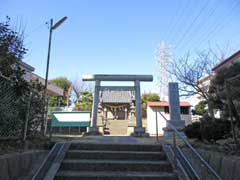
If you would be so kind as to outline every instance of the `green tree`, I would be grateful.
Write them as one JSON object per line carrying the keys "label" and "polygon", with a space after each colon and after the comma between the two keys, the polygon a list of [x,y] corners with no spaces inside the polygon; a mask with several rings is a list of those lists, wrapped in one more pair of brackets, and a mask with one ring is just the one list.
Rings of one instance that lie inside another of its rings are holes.
{"label": "green tree", "polygon": [[0,73],[5,76],[8,77],[15,79],[18,77],[19,81],[24,73],[24,71],[20,69],[19,64],[19,63],[23,58],[23,57],[26,53],[27,49],[23,47],[23,40],[21,35],[11,29],[10,24],[10,19],[8,16],[5,22],[0,22]]}
{"label": "green tree", "polygon": [[236,129],[240,127],[240,115],[239,117],[240,111],[239,112],[240,106],[239,104],[240,100],[240,63],[238,62],[237,62],[228,67],[224,68],[217,72],[211,82],[211,91],[212,95],[217,101],[218,102],[214,104],[223,112],[225,119],[230,119],[231,123],[231,129],[233,138],[238,147],[240,146],[237,138]]}
{"label": "green tree", "polygon": [[25,72],[19,65],[23,58],[26,53],[27,49],[23,47],[23,40],[22,35],[12,30],[10,26],[10,18],[6,16],[6,21],[4,22],[0,22],[0,74],[8,78],[13,82],[14,82],[14,86],[16,87],[16,92],[17,96],[21,96],[24,92],[24,87],[25,87],[29,84],[24,80],[23,76]]}
{"label": "green tree", "polygon": [[91,111],[92,107],[93,99],[93,95],[91,91],[80,91],[79,95],[80,93],[79,99],[75,102],[75,106],[74,110],[83,111]]}
{"label": "green tree", "polygon": [[200,101],[195,107],[195,112],[199,115],[203,115],[207,113],[206,107],[207,103],[204,101]]}
{"label": "green tree", "polygon": [[[40,94],[37,92],[41,91],[35,87],[35,85],[28,83],[23,77],[25,71],[21,67],[21,62],[23,58],[27,51],[23,44],[23,35],[12,30],[10,23],[10,19],[8,16],[5,22],[0,22],[0,78],[1,82],[0,91],[1,96],[0,103],[0,136],[13,136],[18,137],[23,134],[24,126],[25,121],[27,112],[29,112],[27,135],[38,132],[39,126],[42,121],[41,117],[41,113],[43,113],[43,107],[44,101]],[[30,102],[30,109],[27,108]],[[30,98],[32,100],[29,102]]]}
{"label": "green tree", "polygon": [[50,80],[50,82],[59,87],[63,89],[64,90],[63,95],[63,97],[58,97],[54,96],[50,97],[49,102],[49,106],[51,107],[55,107],[60,105],[61,106],[66,106],[69,102],[69,98],[71,93],[70,92],[71,85],[71,81],[70,81],[65,77],[57,77],[57,78]]}
{"label": "green tree", "polygon": [[147,114],[146,112],[147,108],[147,103],[151,101],[160,101],[160,99],[159,95],[158,95],[155,93],[146,93],[144,94],[143,94],[141,98],[142,102],[142,117],[145,118],[146,118]]}
{"label": "green tree", "polygon": [[219,109],[223,110],[224,111],[228,111],[228,112],[224,114],[228,115],[232,114],[232,115],[235,119],[238,125],[240,126],[240,120],[239,113],[240,105],[239,107],[240,97],[240,63],[235,63],[230,66],[231,67],[225,68],[224,68],[215,74],[215,75],[211,82],[211,89],[212,97],[213,95],[217,101],[218,99],[216,106],[218,105]]}

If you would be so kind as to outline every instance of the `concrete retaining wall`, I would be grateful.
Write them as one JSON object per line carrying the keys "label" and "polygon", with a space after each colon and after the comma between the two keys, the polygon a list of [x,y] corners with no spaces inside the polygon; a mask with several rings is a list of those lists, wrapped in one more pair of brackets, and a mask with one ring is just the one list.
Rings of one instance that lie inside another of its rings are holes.
{"label": "concrete retaining wall", "polygon": [[[240,157],[236,156],[229,156],[219,153],[213,151],[201,150],[198,149],[198,151],[202,156],[214,169],[224,180],[239,180],[240,178]],[[193,158],[191,154],[192,154],[188,149],[184,149],[184,154],[189,157],[193,165],[196,169],[198,173],[202,173],[206,175],[203,175],[208,178],[205,179],[213,179],[208,177],[209,176],[209,173],[207,171],[200,167],[201,166],[199,162],[196,161],[195,157]]]}
{"label": "concrete retaining wall", "polygon": [[36,150],[32,151],[29,151],[21,153],[16,153],[8,154],[0,156],[0,180],[26,180],[30,180],[33,175],[36,171],[42,162],[46,155],[47,155],[48,151],[40,150]]}

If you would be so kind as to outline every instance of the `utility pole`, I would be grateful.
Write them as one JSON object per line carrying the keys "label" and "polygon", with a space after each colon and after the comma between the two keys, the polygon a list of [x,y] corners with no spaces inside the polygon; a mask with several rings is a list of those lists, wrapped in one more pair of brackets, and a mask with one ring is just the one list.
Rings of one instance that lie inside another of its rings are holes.
{"label": "utility pole", "polygon": [[44,95],[46,96],[48,81],[49,66],[50,58],[51,49],[52,33],[53,19],[50,20],[49,36],[48,49],[47,62],[46,71],[45,80]]}
{"label": "utility pole", "polygon": [[[49,70],[50,56],[51,48],[52,34],[53,30],[57,29],[67,18],[66,16],[65,16],[53,25],[53,19],[50,19],[49,36],[48,50],[47,61],[46,72],[44,88],[44,94],[45,98],[47,98],[47,94],[48,78]],[[48,99],[45,99],[45,118],[42,119],[44,119],[42,127],[43,129],[43,134],[45,137],[47,129],[48,112]]]}

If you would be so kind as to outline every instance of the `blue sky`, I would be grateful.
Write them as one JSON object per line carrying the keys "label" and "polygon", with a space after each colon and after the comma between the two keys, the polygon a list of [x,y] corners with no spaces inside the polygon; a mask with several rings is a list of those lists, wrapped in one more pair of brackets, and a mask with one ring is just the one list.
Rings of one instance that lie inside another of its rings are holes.
{"label": "blue sky", "polygon": [[[226,50],[229,55],[240,48],[240,35],[239,31],[240,27],[239,15],[240,9],[240,1],[236,0],[123,0],[70,0],[66,1],[54,0],[49,1],[47,0],[36,1],[24,0],[2,0],[0,8],[0,20],[4,21],[7,14],[11,19],[12,24],[17,27],[20,23],[25,29],[25,44],[29,51],[25,57],[24,61],[35,67],[35,72],[44,77],[45,73],[48,41],[48,30],[45,22],[53,18],[55,22],[64,16],[68,16],[68,20],[53,32],[51,59],[49,77],[65,76],[72,80],[79,76],[86,73],[143,74],[154,74],[156,64],[155,55],[155,50],[159,42],[164,41],[172,45],[175,58],[178,58],[188,51],[192,52],[201,51],[210,47],[216,50],[221,49]],[[144,89],[151,90],[152,86],[146,85]]]}

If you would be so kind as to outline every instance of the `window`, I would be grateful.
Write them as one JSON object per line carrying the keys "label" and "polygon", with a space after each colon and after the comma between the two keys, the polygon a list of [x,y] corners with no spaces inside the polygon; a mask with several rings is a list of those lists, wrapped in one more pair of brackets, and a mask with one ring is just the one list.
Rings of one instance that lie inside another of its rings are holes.
{"label": "window", "polygon": [[165,114],[169,114],[169,107],[167,106],[165,106],[164,109]]}
{"label": "window", "polygon": [[181,114],[189,114],[189,107],[180,107],[180,110]]}
{"label": "window", "polygon": [[[189,114],[189,107],[180,107],[180,113],[183,114],[187,114],[185,115]],[[164,109],[165,114],[169,114],[169,107],[167,106],[165,106]]]}

